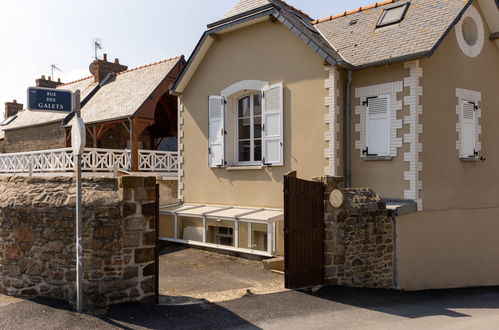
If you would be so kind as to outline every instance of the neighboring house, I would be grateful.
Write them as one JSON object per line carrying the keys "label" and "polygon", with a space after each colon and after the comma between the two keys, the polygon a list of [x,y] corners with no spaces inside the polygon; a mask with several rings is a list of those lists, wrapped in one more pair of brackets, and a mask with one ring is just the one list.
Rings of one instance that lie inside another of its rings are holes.
{"label": "neighboring house", "polygon": [[[105,53],[103,60],[98,59],[92,62],[89,68],[92,76],[65,84],[47,79],[43,76],[35,82],[38,87],[55,88],[81,92],[82,116],[87,126],[87,147],[108,150],[131,150],[131,161],[128,170],[135,171],[139,170],[139,149],[158,150],[165,139],[177,139],[177,98],[169,94],[169,88],[179,75],[185,63],[183,56],[170,59],[132,69],[120,64],[117,58],[113,63],[108,61]],[[6,116],[6,121],[0,126],[5,135],[5,150],[9,153],[16,153],[65,148],[70,146],[70,121],[65,119],[68,114],[32,112],[24,110],[17,108]]]}
{"label": "neighboring house", "polygon": [[164,209],[160,235],[175,241],[265,255],[282,252],[283,175],[293,170],[306,179],[327,176],[344,176],[347,186],[372,188],[384,198],[412,201],[417,212],[397,217],[398,282],[402,289],[416,289],[499,284],[499,202],[497,185],[499,160],[499,132],[496,128],[499,122],[499,10],[496,0],[391,0],[318,20],[278,0],[243,0],[221,20],[209,25],[172,90],[179,96],[179,144],[180,158],[179,195],[184,205]]}

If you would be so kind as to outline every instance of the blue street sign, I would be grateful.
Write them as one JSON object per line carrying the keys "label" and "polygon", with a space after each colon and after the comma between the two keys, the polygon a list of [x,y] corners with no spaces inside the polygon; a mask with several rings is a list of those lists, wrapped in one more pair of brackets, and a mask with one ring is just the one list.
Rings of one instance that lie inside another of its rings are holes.
{"label": "blue street sign", "polygon": [[51,89],[47,88],[35,87],[29,87],[28,90],[28,110],[34,111],[53,112],[72,112],[72,92],[68,90]]}

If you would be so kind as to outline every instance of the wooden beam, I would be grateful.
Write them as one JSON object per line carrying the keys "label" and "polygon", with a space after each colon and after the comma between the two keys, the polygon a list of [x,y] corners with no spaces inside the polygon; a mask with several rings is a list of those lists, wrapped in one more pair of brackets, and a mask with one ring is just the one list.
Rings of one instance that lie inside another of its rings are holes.
{"label": "wooden beam", "polygon": [[92,138],[92,142],[93,148],[97,148],[98,146],[97,129],[97,125],[94,124],[92,127],[92,134],[91,132]]}
{"label": "wooden beam", "polygon": [[130,127],[126,125],[126,123],[125,122],[121,122],[121,123],[124,127],[126,130],[129,135],[130,133]]}
{"label": "wooden beam", "polygon": [[490,36],[490,40],[499,40],[499,32],[494,32],[496,33],[491,33]]}
{"label": "wooden beam", "polygon": [[139,138],[141,134],[149,125],[150,121],[145,121],[138,118],[133,118],[132,121],[133,122],[132,127],[132,144],[131,148],[132,168],[132,172],[138,172],[139,168],[139,161],[138,157],[139,149]]}

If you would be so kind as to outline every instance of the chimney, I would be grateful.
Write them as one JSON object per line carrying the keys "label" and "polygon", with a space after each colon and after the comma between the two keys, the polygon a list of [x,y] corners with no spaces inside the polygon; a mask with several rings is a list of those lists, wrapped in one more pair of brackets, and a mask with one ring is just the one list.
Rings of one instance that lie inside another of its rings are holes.
{"label": "chimney", "polygon": [[52,81],[51,77],[49,76],[47,80],[43,74],[40,79],[36,79],[36,87],[53,88],[55,88],[62,84],[60,80],[60,79],[57,81]]}
{"label": "chimney", "polygon": [[94,81],[99,83],[110,73],[116,73],[124,71],[128,69],[128,67],[120,64],[117,57],[114,62],[107,62],[107,54],[103,54],[103,60],[97,59],[90,64],[89,69],[91,73],[94,77]]}
{"label": "chimney", "polygon": [[17,103],[16,99],[15,101],[14,99],[13,102],[6,102],[5,105],[4,119],[6,119],[17,114],[18,112],[19,111],[23,109],[23,104]]}

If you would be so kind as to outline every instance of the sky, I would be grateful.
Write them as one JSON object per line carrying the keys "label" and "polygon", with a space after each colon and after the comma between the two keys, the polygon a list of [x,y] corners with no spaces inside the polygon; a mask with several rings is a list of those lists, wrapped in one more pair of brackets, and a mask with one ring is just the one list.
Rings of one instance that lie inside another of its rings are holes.
{"label": "sky", "polygon": [[[42,75],[51,76],[51,64],[56,64],[61,72],[56,71],[54,75],[65,83],[91,75],[88,67],[94,56],[93,39],[100,38],[104,49],[98,54],[107,53],[109,61],[119,57],[120,62],[131,68],[184,54],[188,58],[205,29],[206,25],[219,19],[240,0],[56,0],[16,0],[0,2],[0,95],[1,105],[14,99],[26,105],[26,89],[35,84],[35,79]],[[372,3],[376,0],[287,0],[289,4],[302,10],[315,19],[325,17]]]}

